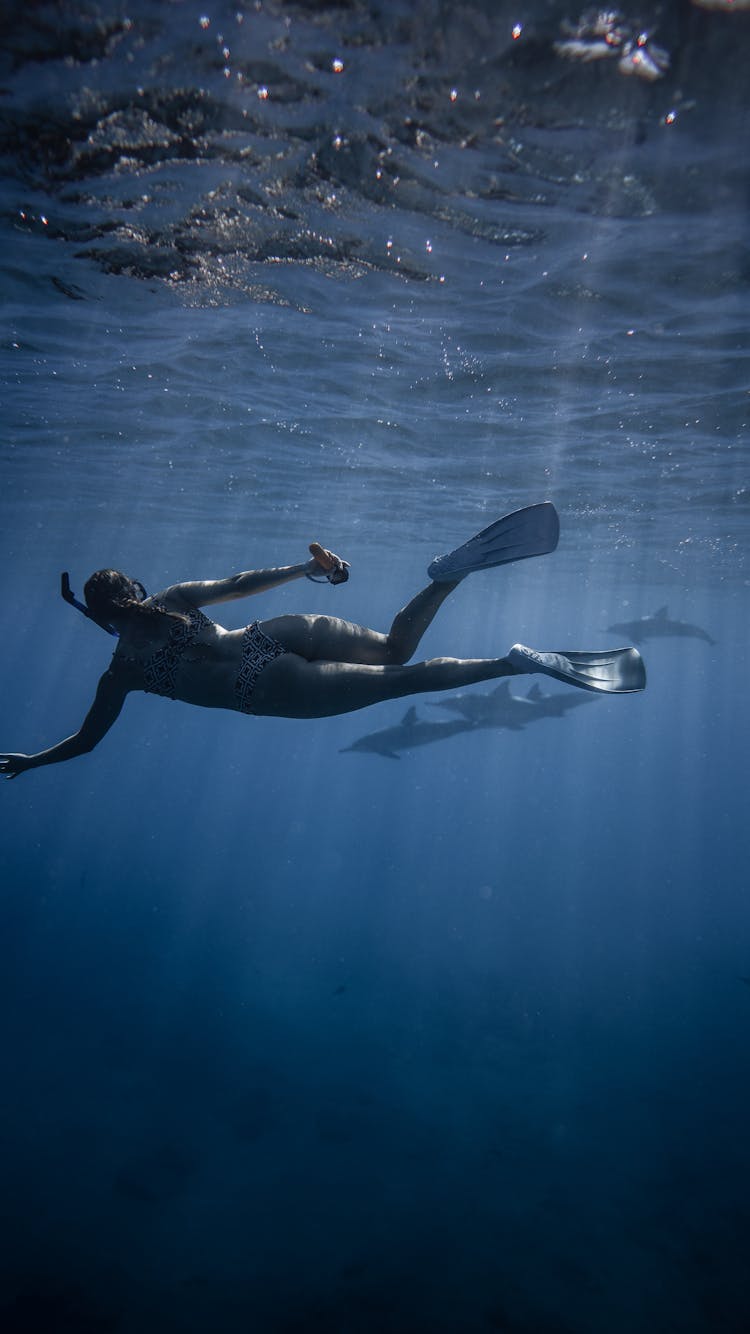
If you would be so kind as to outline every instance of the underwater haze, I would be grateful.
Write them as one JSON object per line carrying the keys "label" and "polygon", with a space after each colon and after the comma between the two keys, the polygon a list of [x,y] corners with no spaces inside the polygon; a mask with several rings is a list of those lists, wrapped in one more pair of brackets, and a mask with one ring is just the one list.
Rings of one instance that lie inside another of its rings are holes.
{"label": "underwater haze", "polygon": [[541,678],[395,702],[321,721],[254,718],[135,693],[95,752],[3,784],[0,1327],[8,1334],[742,1334],[750,1328],[750,970],[747,689],[750,592],[748,2],[672,0],[597,14],[578,0],[258,0],[6,1],[0,20],[0,513],[3,641],[0,746],[37,752],[79,728],[113,644],[58,596],[61,570],[77,592],[95,568],[121,567],[148,588],[303,560],[315,539],[352,562],[343,586],[298,582],[216,612],[227,627],[288,612],[331,613],[381,630],[424,582],[427,563],[509,510],[550,499],[561,514],[556,553],[470,576],[447,602],[425,637],[419,656],[499,656],[519,641],[543,650],[640,646],[649,676],[645,693],[605,698]]}

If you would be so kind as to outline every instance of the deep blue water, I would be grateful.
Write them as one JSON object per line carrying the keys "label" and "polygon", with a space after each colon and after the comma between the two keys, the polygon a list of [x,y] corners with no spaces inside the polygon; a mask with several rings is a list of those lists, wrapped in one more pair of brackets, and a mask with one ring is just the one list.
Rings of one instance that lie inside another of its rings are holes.
{"label": "deep blue water", "polygon": [[[706,633],[644,641],[649,686],[642,696],[578,699],[560,718],[529,714],[522,728],[477,727],[393,757],[345,751],[360,737],[399,724],[412,702],[425,723],[456,718],[431,695],[315,722],[248,718],[132,695],[115,729],[92,754],[3,785],[0,1323],[11,1334],[304,1334],[482,1334],[740,1334],[748,1329],[750,941],[747,904],[748,326],[747,14],[672,3],[627,19],[671,60],[654,80],[621,73],[617,55],[586,63],[560,54],[561,22],[580,15],[561,4],[186,5],[7,5],[0,63],[2,695],[2,746],[41,750],[79,727],[112,644],[58,598],[61,569],[78,592],[94,567],[123,567],[151,588],[302,559],[315,538],[352,561],[352,579],[339,589],[302,583],[218,611],[227,626],[288,611],[329,611],[382,629],[423,581],[427,562],[506,510],[550,498],[561,513],[562,539],[555,555],[471,577],[446,604],[424,640],[424,655],[496,656],[518,640],[544,649],[613,647],[612,624],[668,613]],[[552,703],[575,693],[545,680]]]}

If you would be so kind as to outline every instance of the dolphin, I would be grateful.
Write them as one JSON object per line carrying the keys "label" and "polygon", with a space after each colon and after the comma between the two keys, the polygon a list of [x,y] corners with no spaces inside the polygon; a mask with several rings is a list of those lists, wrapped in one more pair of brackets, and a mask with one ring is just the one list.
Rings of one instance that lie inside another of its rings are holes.
{"label": "dolphin", "polygon": [[489,693],[464,692],[428,702],[431,707],[436,707],[460,714],[466,721],[476,726],[486,726],[491,725],[520,731],[525,720],[521,716],[523,708],[517,709],[517,700],[510,692],[510,685],[508,681],[504,681]]}
{"label": "dolphin", "polygon": [[504,681],[489,693],[461,693],[430,702],[432,707],[444,708],[458,713],[477,727],[520,730],[529,723],[547,717],[562,717],[569,711],[592,700],[594,696],[588,692],[562,693],[544,695],[536,681],[526,696],[516,696],[511,693],[510,682]]}
{"label": "dolphin", "polygon": [[595,701],[598,697],[593,693],[581,691],[567,692],[559,692],[552,694],[544,694],[536,681],[532,686],[526,697],[519,697],[519,703],[527,708],[530,704],[533,710],[530,715],[529,720],[534,721],[541,718],[559,718],[581,706]]}
{"label": "dolphin", "polygon": [[339,753],[357,753],[376,754],[393,759],[400,759],[400,752],[449,738],[462,732],[473,730],[473,724],[464,720],[454,720],[446,722],[431,722],[418,720],[415,706],[410,706],[399,724],[360,737],[349,746],[341,749]]}
{"label": "dolphin", "polygon": [[624,636],[636,644],[640,644],[651,638],[694,638],[715,646],[716,642],[702,627],[686,622],[669,619],[668,608],[665,604],[650,616],[645,616],[630,622],[617,623],[609,626],[607,631]]}

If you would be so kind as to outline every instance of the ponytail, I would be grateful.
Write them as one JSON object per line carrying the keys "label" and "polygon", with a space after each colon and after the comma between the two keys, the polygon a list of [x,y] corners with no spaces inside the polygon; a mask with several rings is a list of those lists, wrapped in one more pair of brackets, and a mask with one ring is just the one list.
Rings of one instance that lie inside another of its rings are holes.
{"label": "ponytail", "polygon": [[84,584],[84,596],[88,610],[92,618],[101,624],[106,624],[114,614],[145,620],[165,616],[176,621],[186,623],[188,618],[179,612],[169,611],[157,603],[145,604],[146,591],[141,583],[116,570],[104,569],[95,572]]}

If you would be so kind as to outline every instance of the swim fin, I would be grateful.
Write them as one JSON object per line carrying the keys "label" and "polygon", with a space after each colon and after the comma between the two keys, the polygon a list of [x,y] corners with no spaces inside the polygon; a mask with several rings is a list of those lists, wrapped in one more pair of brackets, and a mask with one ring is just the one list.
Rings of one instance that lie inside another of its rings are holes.
{"label": "swim fin", "polygon": [[462,579],[471,572],[555,551],[559,537],[559,518],[552,502],[545,502],[517,510],[497,520],[455,550],[435,558],[428,568],[429,577],[438,582],[449,582]]}
{"label": "swim fin", "polygon": [[643,690],[646,684],[645,666],[639,652],[634,648],[624,648],[598,652],[538,652],[519,644],[512,647],[506,658],[519,673],[541,673],[587,690],[610,693],[628,693]]}

